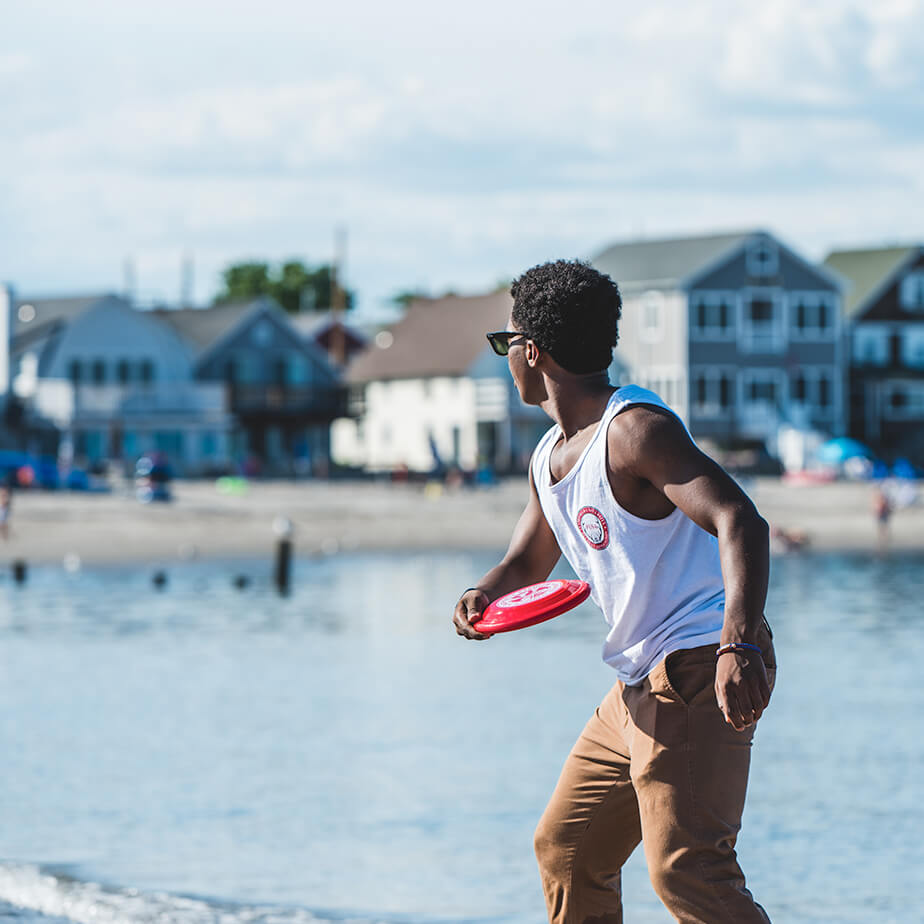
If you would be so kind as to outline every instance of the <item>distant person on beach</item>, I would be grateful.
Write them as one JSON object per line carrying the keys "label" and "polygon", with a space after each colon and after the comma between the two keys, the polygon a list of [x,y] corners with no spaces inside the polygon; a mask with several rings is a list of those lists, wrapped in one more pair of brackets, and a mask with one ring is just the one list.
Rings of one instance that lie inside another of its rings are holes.
{"label": "distant person on beach", "polygon": [[11,511],[12,493],[8,486],[4,485],[0,487],[0,535],[5,542],[9,539],[9,524]]}
{"label": "distant person on beach", "polygon": [[560,261],[531,268],[512,284],[513,307],[506,330],[487,335],[497,353],[505,356],[523,402],[541,407],[555,423],[538,444],[529,467],[530,497],[502,561],[462,594],[452,617],[457,633],[469,639],[484,639],[476,624],[489,602],[515,589],[547,579],[563,552],[578,577],[588,582],[608,625],[602,655],[618,678],[573,747],[536,832],[535,845],[550,923],[615,924],[623,920],[620,869],[641,841],[655,891],[677,920],[704,924],[768,922],[769,917],[748,891],[734,848],[744,806],[752,736],[770,697],[775,675],[774,651],[764,609],[769,573],[769,527],[734,480],[695,445],[681,421],[654,392],[632,385],[614,389],[607,376],[622,309],[617,284],[585,263]]}
{"label": "distant person on beach", "polygon": [[881,549],[888,545],[890,532],[889,527],[890,521],[893,511],[893,506],[890,498],[883,486],[879,485],[874,492],[872,505],[877,527],[878,542]]}

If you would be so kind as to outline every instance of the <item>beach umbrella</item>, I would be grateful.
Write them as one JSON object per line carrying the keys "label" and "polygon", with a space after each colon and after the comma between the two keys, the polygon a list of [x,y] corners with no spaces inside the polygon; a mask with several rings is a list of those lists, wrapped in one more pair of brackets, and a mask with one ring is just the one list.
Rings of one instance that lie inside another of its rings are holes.
{"label": "beach umbrella", "polygon": [[817,452],[817,460],[825,464],[836,465],[841,464],[852,458],[865,458],[871,460],[875,458],[875,453],[867,446],[853,439],[845,437],[839,437],[828,441],[820,446]]}

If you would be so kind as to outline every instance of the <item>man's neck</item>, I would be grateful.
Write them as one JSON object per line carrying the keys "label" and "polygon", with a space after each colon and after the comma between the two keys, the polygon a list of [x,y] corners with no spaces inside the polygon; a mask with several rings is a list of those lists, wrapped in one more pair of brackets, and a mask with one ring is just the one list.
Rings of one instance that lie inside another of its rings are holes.
{"label": "man's neck", "polygon": [[590,426],[599,422],[611,396],[616,388],[610,385],[606,372],[589,376],[572,376],[558,380],[547,380],[546,391],[548,396],[540,405],[547,415],[559,425],[566,440]]}

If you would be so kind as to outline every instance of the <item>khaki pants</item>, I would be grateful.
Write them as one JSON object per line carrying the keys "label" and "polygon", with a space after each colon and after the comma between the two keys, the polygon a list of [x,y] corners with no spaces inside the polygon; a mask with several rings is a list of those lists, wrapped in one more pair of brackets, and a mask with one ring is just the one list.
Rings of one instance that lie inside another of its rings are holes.
{"label": "khaki pants", "polygon": [[[745,800],[753,727],[740,733],[726,723],[714,697],[715,645],[672,653],[656,666],[641,685],[632,687],[618,682],[598,708],[574,746],[536,832],[535,846],[551,924],[620,924],[623,920],[619,871],[641,839],[652,883],[662,901],[681,924],[766,924],[770,920],[748,891],[734,849]],[[764,626],[759,640],[772,688],[776,668],[769,626]]]}

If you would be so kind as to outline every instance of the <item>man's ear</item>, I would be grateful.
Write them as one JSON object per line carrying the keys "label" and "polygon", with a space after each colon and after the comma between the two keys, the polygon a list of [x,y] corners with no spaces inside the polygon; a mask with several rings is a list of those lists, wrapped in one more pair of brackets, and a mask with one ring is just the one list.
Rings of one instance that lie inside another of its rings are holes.
{"label": "man's ear", "polygon": [[528,364],[531,368],[535,368],[540,358],[541,352],[534,342],[531,340],[527,340],[525,346],[525,356]]}

